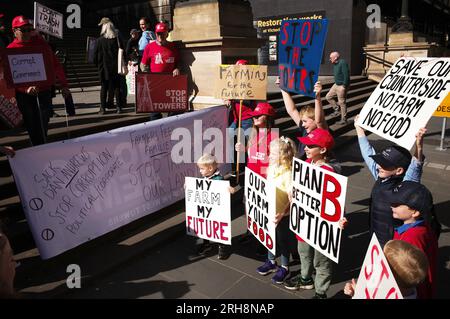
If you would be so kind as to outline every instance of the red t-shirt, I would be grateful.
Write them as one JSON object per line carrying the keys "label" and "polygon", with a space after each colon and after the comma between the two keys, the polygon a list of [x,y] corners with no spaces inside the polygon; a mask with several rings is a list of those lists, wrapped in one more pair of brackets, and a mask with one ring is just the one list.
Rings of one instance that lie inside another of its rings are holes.
{"label": "red t-shirt", "polygon": [[[263,129],[259,129],[257,134],[254,138],[249,144],[248,153],[247,167],[256,173],[265,178],[267,177],[267,169],[269,164],[269,160],[268,158],[270,150],[269,146],[271,141],[278,138],[278,132],[271,131],[271,129],[267,135],[267,130]],[[254,143],[254,139],[255,139],[259,142]]]}
{"label": "red t-shirt", "polygon": [[[334,172],[334,169],[330,166],[326,164],[320,166],[321,168],[329,171]],[[301,242],[305,242],[302,238],[297,235],[296,236],[297,240]],[[304,162],[311,163],[312,160],[308,158],[308,159]]]}
{"label": "red t-shirt", "polygon": [[167,42],[165,46],[160,45],[155,41],[150,43],[145,47],[141,63],[145,64],[150,66],[150,72],[155,73],[165,73],[172,72],[177,66],[179,55],[178,51],[173,42]]}
{"label": "red t-shirt", "polygon": [[433,298],[436,290],[436,275],[437,265],[436,267],[437,260],[438,244],[436,236],[430,228],[422,224],[410,228],[401,234],[400,234],[395,230],[393,239],[402,240],[411,244],[417,247],[424,252],[427,257],[429,264],[429,268],[427,277],[424,282],[417,287],[418,299],[428,299]]}

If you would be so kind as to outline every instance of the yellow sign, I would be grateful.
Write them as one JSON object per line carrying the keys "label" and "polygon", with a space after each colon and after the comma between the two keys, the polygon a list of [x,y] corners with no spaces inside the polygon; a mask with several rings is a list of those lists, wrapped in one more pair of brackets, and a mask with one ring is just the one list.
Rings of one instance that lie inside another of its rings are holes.
{"label": "yellow sign", "polygon": [[229,100],[266,100],[267,84],[267,66],[253,65],[220,65],[217,71],[215,85],[215,97],[220,99]]}
{"label": "yellow sign", "polygon": [[440,117],[450,117],[450,92],[441,104],[434,113],[433,116]]}

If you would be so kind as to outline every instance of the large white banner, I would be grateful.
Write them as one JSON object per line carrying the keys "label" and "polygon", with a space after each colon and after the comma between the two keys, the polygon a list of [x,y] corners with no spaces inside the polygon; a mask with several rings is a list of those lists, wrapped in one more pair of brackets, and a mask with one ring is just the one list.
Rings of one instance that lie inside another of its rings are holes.
{"label": "large white banner", "polygon": [[358,279],[355,289],[355,293],[352,299],[404,299],[397,284],[381,247],[374,232],[368,248]]}
{"label": "large white banner", "polygon": [[435,111],[450,91],[450,58],[409,58],[404,57],[397,60],[393,66],[381,81],[364,106],[360,114],[357,124],[363,128],[368,130],[409,150],[414,146],[415,136],[420,127],[424,127]]}
{"label": "large white banner", "polygon": [[[42,145],[17,151],[15,157],[9,159],[27,220],[42,258],[46,259],[52,257],[174,203],[184,197],[184,184],[186,176],[198,176],[198,170],[195,163],[205,150],[211,153],[211,135],[216,135],[215,142],[219,140],[227,127],[227,115],[225,107],[217,107],[136,125],[65,141]],[[229,166],[221,165],[222,172],[227,173]],[[225,144],[216,143],[221,149]],[[226,153],[222,150],[216,150],[216,155],[221,152]],[[185,163],[180,163],[182,157]]]}
{"label": "large white banner", "polygon": [[314,248],[338,264],[342,231],[339,227],[339,221],[343,218],[345,203],[348,178],[321,168],[298,159],[294,158],[292,170],[293,185],[293,189],[290,218],[290,229],[297,235]]}
{"label": "large white banner", "polygon": [[251,170],[247,168],[245,170],[245,192],[244,194],[246,201],[247,227],[254,236],[269,250],[275,255],[276,253],[276,226],[275,222],[276,206],[276,188],[269,182],[267,180]]}
{"label": "large white banner", "polygon": [[63,14],[49,8],[35,1],[34,6],[34,28],[37,30],[53,36],[57,37],[61,39],[63,38],[63,29],[64,23]]}
{"label": "large white banner", "polygon": [[185,204],[186,202],[186,224],[187,234],[193,236],[224,244],[231,245],[231,195],[229,190],[230,186],[230,181],[204,179],[198,178],[186,177]]}

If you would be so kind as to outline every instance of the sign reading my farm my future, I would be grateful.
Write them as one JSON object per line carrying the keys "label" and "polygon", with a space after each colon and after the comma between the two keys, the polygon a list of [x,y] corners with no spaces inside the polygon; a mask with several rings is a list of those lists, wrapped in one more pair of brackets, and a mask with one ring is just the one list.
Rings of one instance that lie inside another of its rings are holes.
{"label": "sign reading my farm my future", "polygon": [[280,32],[278,52],[279,64],[280,87],[284,90],[301,94],[314,98],[315,94],[313,90],[315,82],[318,80],[320,64],[322,59],[323,51],[327,32],[328,20],[323,18],[322,20],[288,20],[283,22]]}
{"label": "sign reading my farm my future", "polygon": [[362,127],[409,150],[411,149],[415,142],[415,136],[420,127],[425,127],[427,122],[450,91],[450,58],[408,58],[399,58],[380,83],[362,109],[357,124]]}

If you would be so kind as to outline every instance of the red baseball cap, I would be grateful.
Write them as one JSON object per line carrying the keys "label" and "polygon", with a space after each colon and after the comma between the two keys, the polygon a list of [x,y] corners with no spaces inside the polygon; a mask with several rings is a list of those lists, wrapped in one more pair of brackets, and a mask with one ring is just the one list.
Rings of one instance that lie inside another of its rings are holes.
{"label": "red baseball cap", "polygon": [[12,21],[12,29],[21,27],[25,25],[32,25],[31,21],[23,16],[16,16]]}
{"label": "red baseball cap", "polygon": [[157,24],[155,28],[155,33],[159,33],[168,32],[168,28],[166,24],[161,22]]}
{"label": "red baseball cap", "polygon": [[252,111],[250,115],[253,117],[257,117],[262,115],[273,116],[277,113],[275,111],[273,108],[269,103],[265,102],[261,102],[257,104],[256,108]]}
{"label": "red baseball cap", "polygon": [[244,59],[241,59],[236,61],[236,65],[248,65],[248,61]]}
{"label": "red baseball cap", "polygon": [[3,18],[4,16],[4,14],[2,13],[0,13],[0,18]]}
{"label": "red baseball cap", "polygon": [[323,129],[319,128],[316,128],[316,129],[309,133],[307,136],[298,138],[301,143],[308,146],[313,145],[317,145],[328,150],[330,150],[334,145],[334,139],[328,130]]}

